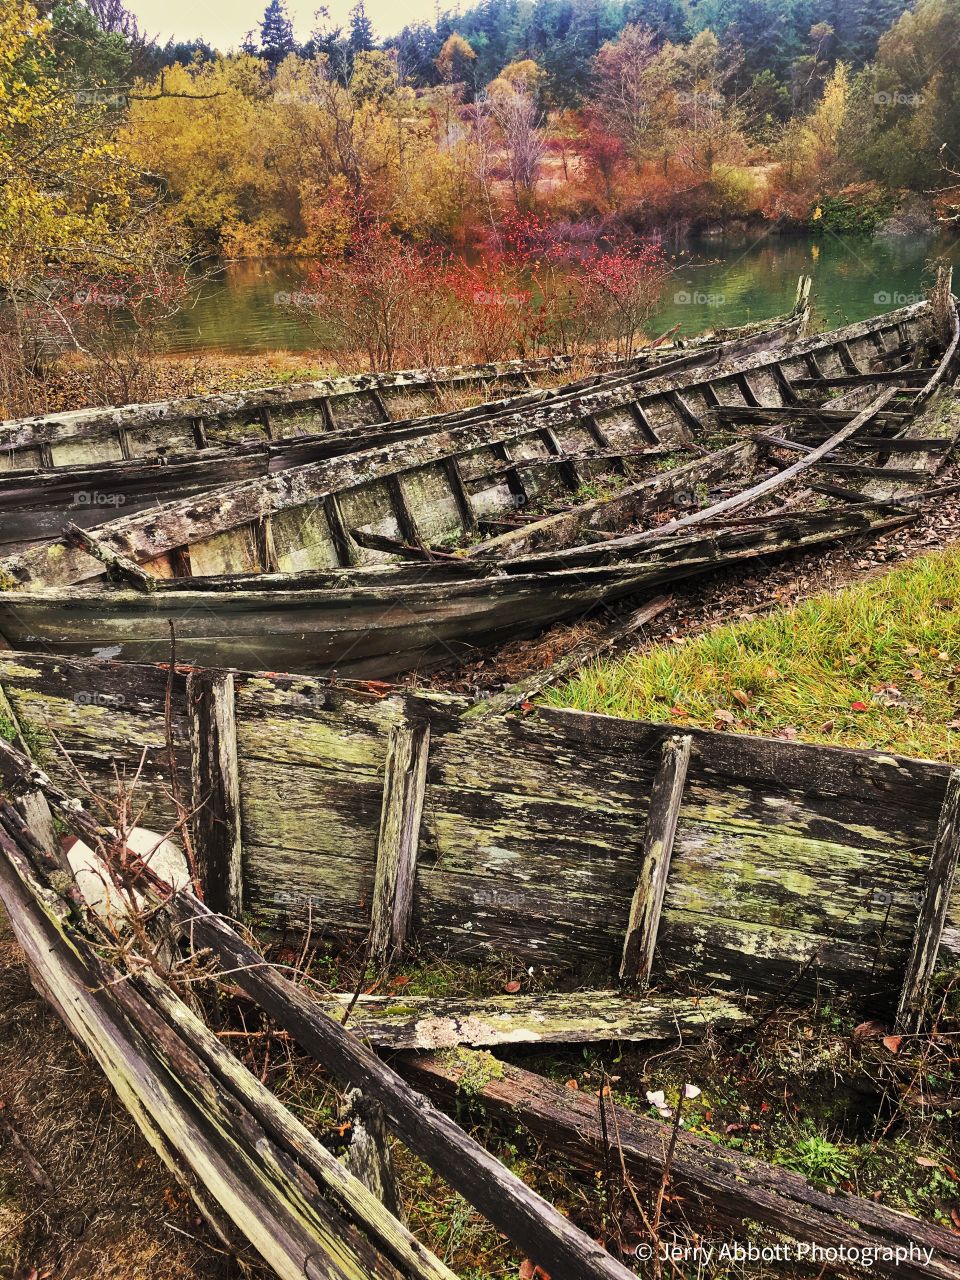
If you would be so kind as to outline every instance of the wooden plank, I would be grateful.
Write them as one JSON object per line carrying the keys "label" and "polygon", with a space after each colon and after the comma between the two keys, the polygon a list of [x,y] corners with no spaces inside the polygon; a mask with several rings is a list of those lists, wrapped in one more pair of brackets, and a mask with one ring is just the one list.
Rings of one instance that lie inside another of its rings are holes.
{"label": "wooden plank", "polygon": [[241,807],[235,719],[234,680],[232,673],[192,669],[187,676],[186,693],[191,742],[191,776],[194,808],[193,825],[199,872],[206,902],[211,909],[239,921],[243,908],[243,882],[240,820]]}
{"label": "wooden plank", "polygon": [[586,1280],[635,1280],[634,1274],[531,1189],[410,1086],[345,1027],[327,1016],[308,992],[263,964],[262,957],[222,920],[208,912],[194,896],[185,893],[170,901],[170,910],[185,926],[195,946],[210,947],[225,969],[232,969],[231,980],[261,1005],[266,1013],[293,1036],[299,1045],[334,1074],[382,1104],[390,1127],[416,1154],[445,1179],[542,1268],[554,1274]]}
{"label": "wooden plank", "polygon": [[832,436],[789,467],[760,483],[700,510],[678,518],[633,538],[623,538],[607,545],[625,546],[630,542],[645,540],[714,519],[721,514],[739,509],[780,488],[825,457],[869,422],[873,421],[878,413],[896,394],[896,389],[888,388]]}
{"label": "wooden plank", "polygon": [[135,562],[108,547],[90,533],[71,522],[66,525],[66,538],[105,566],[109,575],[113,580],[130,584],[140,591],[149,592],[155,588],[155,579]]}
{"label": "wooden plank", "polygon": [[336,994],[328,999],[338,1017],[343,1007],[353,1005],[350,1022],[357,1032],[379,1048],[433,1050],[461,1046],[480,1047],[524,1043],[596,1043],[606,1041],[646,1041],[700,1038],[709,1032],[750,1023],[753,1018],[749,1000],[734,1001],[713,995],[687,1000],[656,995],[636,999],[602,990],[538,995],[479,998],[386,997],[362,996],[355,1003],[353,994]]}
{"label": "wooden plank", "polygon": [[432,1255],[269,1093],[159,979],[146,968],[134,978],[103,961],[89,941],[71,925],[69,905],[45,890],[33,874],[31,864],[11,838],[7,819],[0,834],[0,894],[20,943],[60,1016],[98,1063],[133,1118],[173,1173],[201,1192],[200,1204],[212,1202],[253,1246],[281,1280],[300,1280],[310,1274],[330,1280],[453,1280],[452,1273]]}
{"label": "wooden plank", "polygon": [[940,815],[923,898],[897,1008],[897,1023],[903,1030],[912,1031],[918,1028],[924,1016],[931,982],[937,963],[937,958],[960,854],[960,769],[951,773]]}
{"label": "wooden plank", "polygon": [[346,527],[339,501],[335,494],[330,494],[323,498],[321,504],[328,526],[338,561],[342,567],[351,567],[357,563],[356,548]]}
{"label": "wooden plank", "polygon": [[[27,823],[43,845],[51,851],[59,851],[60,845],[50,808],[41,787],[34,787],[23,792],[17,803]],[[28,759],[33,760],[33,754],[24,735],[18,717],[3,688],[0,684],[0,716],[9,723],[10,741]],[[68,865],[64,856],[61,861],[65,869]],[[4,735],[7,736],[6,725]]]}
{"label": "wooden plank", "polygon": [[464,533],[468,535],[474,532],[477,528],[477,518],[470,495],[465,485],[457,457],[449,457],[444,461],[444,466],[451,489],[456,503]]}
{"label": "wooden plank", "polygon": [[798,389],[819,389],[827,387],[845,388],[866,385],[892,383],[899,383],[905,386],[925,381],[929,377],[930,369],[899,368],[894,370],[851,373],[841,375],[793,379],[793,386]]}
{"label": "wooden plank", "polygon": [[927,474],[924,468],[900,468],[882,465],[876,466],[863,463],[828,461],[819,464],[819,470],[845,475],[894,480],[911,480],[915,482],[922,482]]}
{"label": "wooden plank", "polygon": [[663,745],[661,761],[653,782],[643,840],[641,869],[631,904],[619,974],[621,980],[647,982],[650,977],[682,797],[690,759],[692,740],[690,734],[669,738]]}
{"label": "wooden plank", "polygon": [[482,1107],[485,1124],[495,1120],[513,1136],[519,1123],[536,1140],[592,1174],[609,1157],[613,1133],[628,1175],[644,1190],[658,1191],[668,1164],[672,1203],[682,1222],[694,1221],[711,1239],[719,1221],[742,1232],[744,1220],[760,1223],[782,1238],[875,1258],[871,1271],[894,1280],[955,1280],[960,1271],[960,1236],[899,1211],[833,1188],[822,1189],[801,1175],[651,1119],[640,1117],[611,1098],[570,1090],[532,1072],[469,1050],[458,1050],[456,1057],[404,1054],[399,1060],[402,1072],[426,1093],[459,1115],[469,1099],[462,1085],[468,1081],[475,1106]]}
{"label": "wooden plank", "polygon": [[430,738],[430,723],[425,720],[391,725],[387,748],[381,816],[377,847],[370,936],[370,955],[375,964],[384,965],[408,940],[412,919],[417,855],[424,798]]}

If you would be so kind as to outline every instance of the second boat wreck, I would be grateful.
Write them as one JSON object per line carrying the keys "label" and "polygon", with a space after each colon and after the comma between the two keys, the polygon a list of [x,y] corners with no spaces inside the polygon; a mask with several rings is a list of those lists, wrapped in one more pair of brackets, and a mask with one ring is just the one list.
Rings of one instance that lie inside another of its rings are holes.
{"label": "second boat wreck", "polygon": [[[185,661],[382,676],[462,655],[466,647],[531,633],[570,613],[739,560],[882,530],[911,518],[910,502],[929,486],[953,445],[958,423],[951,401],[936,395],[954,379],[960,333],[955,302],[948,294],[949,331],[938,355],[927,303],[723,367],[618,389],[612,402],[601,389],[575,408],[563,404],[497,420],[494,443],[485,424],[463,426],[220,489],[211,494],[82,530],[9,559],[2,566],[8,590],[0,596],[0,630],[12,646],[145,659],[162,657],[172,623]],[[610,496],[546,514],[556,488],[578,496],[588,476],[613,463],[622,470]],[[719,431],[732,432],[712,451],[696,441]],[[522,495],[525,518],[503,527]],[[476,540],[483,521],[493,536]]]}

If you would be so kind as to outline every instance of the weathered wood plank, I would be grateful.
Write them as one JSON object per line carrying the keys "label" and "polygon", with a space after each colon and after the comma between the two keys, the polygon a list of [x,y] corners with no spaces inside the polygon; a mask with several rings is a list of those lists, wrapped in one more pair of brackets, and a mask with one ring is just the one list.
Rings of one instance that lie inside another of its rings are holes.
{"label": "weathered wood plank", "polygon": [[659,1189],[668,1160],[672,1195],[685,1220],[692,1220],[710,1232],[718,1220],[742,1231],[743,1220],[762,1223],[780,1237],[826,1248],[846,1248],[853,1257],[869,1252],[876,1259],[871,1269],[893,1280],[955,1280],[960,1268],[960,1236],[904,1213],[839,1190],[821,1190],[798,1174],[739,1153],[682,1130],[674,1136],[670,1126],[639,1116],[611,1099],[603,1100],[603,1116],[597,1097],[569,1090],[539,1075],[462,1049],[454,1061],[423,1055],[404,1054],[399,1063],[405,1075],[445,1107],[460,1110],[467,1099],[459,1087],[465,1077],[486,1121],[497,1120],[514,1134],[518,1121],[532,1136],[577,1165],[594,1171],[608,1155],[612,1128],[627,1171],[645,1189]]}
{"label": "weathered wood plank", "polygon": [[133,980],[104,962],[81,934],[68,926],[68,906],[43,889],[6,828],[0,834],[0,894],[20,943],[68,1027],[90,1051],[147,1138],[177,1176],[185,1170],[242,1233],[283,1280],[300,1280],[311,1273],[332,1280],[400,1280],[453,1280],[450,1272],[424,1248],[234,1059],[162,983],[143,974]]}
{"label": "weathered wood plank", "polygon": [[407,942],[411,927],[415,878],[430,740],[430,727],[427,721],[392,726],[388,740],[380,827],[378,839],[371,919],[370,956],[376,964],[382,965]]}
{"label": "weathered wood plank", "polygon": [[[432,1050],[461,1046],[482,1047],[507,1044],[594,1043],[604,1041],[644,1041],[700,1038],[709,1032],[748,1024],[753,1016],[749,1000],[733,1001],[725,997],[711,995],[687,1000],[651,994],[637,1000],[601,989],[562,994],[476,998],[446,998],[361,996],[353,1006],[349,1023],[378,1048]],[[350,993],[328,997],[335,1009],[351,1005],[355,998]]]}
{"label": "weathered wood plank", "polygon": [[234,919],[241,919],[243,907],[243,878],[240,822],[241,804],[235,713],[234,677],[232,673],[194,670],[187,675],[186,696],[191,736],[191,765],[194,841],[205,899],[211,909]]}
{"label": "weathered wood plank", "polygon": [[692,747],[691,735],[679,735],[664,742],[661,760],[653,783],[643,841],[641,869],[631,904],[619,974],[621,980],[647,982],[650,977],[682,798]]}
{"label": "weathered wood plank", "polygon": [[954,770],[950,777],[940,815],[923,898],[897,1008],[897,1022],[904,1030],[916,1030],[923,1019],[931,982],[935,969],[960,854],[960,770]]}
{"label": "weathered wood plank", "polygon": [[231,980],[252,996],[279,1025],[288,1030],[301,1047],[338,1076],[381,1104],[393,1132],[544,1269],[563,1275],[611,1280],[631,1280],[632,1273],[533,1191],[414,1090],[339,1023],[329,1018],[307,992],[262,964],[262,958],[227,925],[189,895],[181,895],[171,903],[171,910],[186,923],[195,945],[209,946],[225,967],[235,970]]}

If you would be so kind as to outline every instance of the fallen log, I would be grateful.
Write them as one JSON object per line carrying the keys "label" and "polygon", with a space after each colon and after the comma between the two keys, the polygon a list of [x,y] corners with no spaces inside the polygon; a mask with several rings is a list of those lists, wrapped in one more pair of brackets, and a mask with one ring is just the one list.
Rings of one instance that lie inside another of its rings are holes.
{"label": "fallen log", "polygon": [[956,1280],[960,1273],[960,1236],[901,1212],[841,1191],[824,1191],[810,1185],[801,1175],[716,1145],[704,1139],[638,1115],[606,1098],[601,1116],[599,1098],[567,1089],[539,1075],[469,1050],[460,1050],[453,1061],[405,1053],[397,1062],[406,1077],[446,1108],[460,1108],[466,1096],[459,1087],[466,1076],[470,1095],[489,1120],[503,1123],[513,1134],[519,1122],[538,1141],[591,1171],[621,1154],[627,1176],[659,1187],[671,1142],[675,1141],[668,1169],[674,1199],[681,1198],[684,1217],[710,1227],[722,1223],[741,1228],[745,1219],[792,1238],[800,1249],[816,1247],[847,1250],[847,1256],[872,1256],[871,1272],[900,1280]]}

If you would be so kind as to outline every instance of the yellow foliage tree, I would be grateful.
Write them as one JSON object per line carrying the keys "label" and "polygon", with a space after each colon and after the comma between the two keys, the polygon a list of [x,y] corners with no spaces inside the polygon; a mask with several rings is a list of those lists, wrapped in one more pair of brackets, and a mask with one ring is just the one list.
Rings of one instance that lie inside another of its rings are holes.
{"label": "yellow foliage tree", "polygon": [[124,163],[111,133],[105,106],[84,104],[57,80],[49,39],[50,25],[27,0],[6,0],[0,11],[0,283],[10,293],[64,258],[75,264],[123,256],[118,242],[130,231],[135,205],[132,188],[134,175]]}

